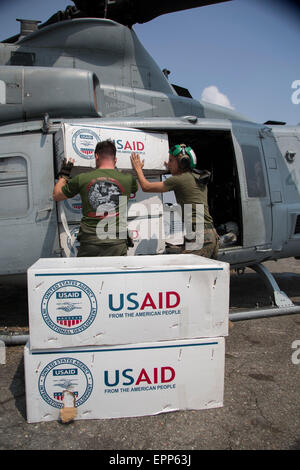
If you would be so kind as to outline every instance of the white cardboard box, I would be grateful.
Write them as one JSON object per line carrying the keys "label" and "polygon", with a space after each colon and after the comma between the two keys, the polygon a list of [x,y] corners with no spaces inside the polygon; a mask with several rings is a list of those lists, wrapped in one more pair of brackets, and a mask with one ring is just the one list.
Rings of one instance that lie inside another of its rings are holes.
{"label": "white cardboard box", "polygon": [[[139,187],[138,191],[130,196],[128,203],[127,214],[129,218],[155,216],[163,214],[164,209],[163,204],[162,193],[151,193],[145,192]],[[147,180],[152,183],[155,182],[161,182],[160,177],[154,176],[147,176]]]}
{"label": "white cardboard box", "polygon": [[59,258],[39,259],[28,271],[29,322],[31,349],[57,348],[92,345],[107,345],[189,338],[224,336],[228,335],[229,289],[229,264],[193,255],[168,255],[86,258]]}
{"label": "white cardboard box", "polygon": [[149,195],[146,197],[132,197],[128,202],[128,207],[127,212],[128,218],[145,217],[157,216],[163,214],[163,208],[162,199],[160,194],[148,193],[142,193]]}
{"label": "white cardboard box", "polygon": [[66,199],[58,203],[58,221],[62,223],[61,212],[60,208],[63,208],[66,218],[67,221],[71,223],[76,223],[80,222],[83,214],[82,213],[82,203],[80,194],[77,194],[75,197]]}
{"label": "white cardboard box", "polygon": [[[162,194],[158,193],[149,193],[143,192],[139,187],[139,190],[131,195],[128,200],[127,213],[128,218],[144,217],[162,214],[164,209],[162,198]],[[83,214],[82,211],[82,203],[80,194],[77,194],[75,197],[66,199],[58,203],[58,221],[62,223],[62,216],[61,212],[63,211],[67,222],[74,224],[80,222]],[[148,181],[153,182],[157,182],[161,180],[157,177],[147,177]]]}
{"label": "white cardboard box", "polygon": [[76,398],[77,419],[103,419],[151,415],[180,410],[198,410],[223,406],[225,346],[224,338],[216,338],[148,343],[120,346],[77,349],[31,351],[28,344],[24,348],[27,419],[29,423],[58,420],[62,403],[62,393],[66,390],[73,392]]}
{"label": "white cardboard box", "polygon": [[120,169],[132,169],[130,158],[132,152],[138,152],[142,160],[145,160],[144,169],[165,170],[164,162],[167,160],[169,148],[167,133],[150,132],[146,132],[136,129],[124,127],[91,126],[84,124],[68,124],[64,123],[56,133],[54,138],[57,163],[57,170],[59,170],[64,157],[75,159],[74,166],[95,168],[95,162],[94,151],[98,142],[109,139],[115,142],[117,153],[117,167]]}
{"label": "white cardboard box", "polygon": [[133,247],[129,247],[127,252],[129,256],[142,255],[153,255],[162,254],[165,249],[164,222],[162,215],[151,217],[137,217],[128,221],[128,231],[134,245]]}
{"label": "white cardboard box", "polygon": [[[144,217],[162,214],[164,210],[162,200],[162,195],[158,193],[146,193],[139,189],[137,193],[132,194],[128,200],[127,215],[129,218],[140,217]],[[70,223],[80,222],[82,217],[82,203],[80,194],[77,194],[75,197],[66,199],[58,203],[58,221],[62,223],[61,208],[63,209],[67,220]],[[147,178],[150,181],[154,181],[154,179]]]}
{"label": "white cardboard box", "polygon": [[180,245],[184,244],[184,235],[185,235],[181,212],[181,207],[178,205],[173,205],[169,206],[168,204],[164,204],[163,207],[164,231],[165,235],[165,242],[174,245]]}
{"label": "white cardboard box", "polygon": [[[162,216],[146,218],[138,217],[128,221],[128,230],[134,245],[133,247],[128,247],[127,253],[129,256],[142,255],[150,255],[161,254],[165,251],[164,228],[164,221]],[[65,224],[59,223],[58,226],[59,229],[60,245],[62,249],[62,257],[76,257],[81,243],[76,239],[80,228],[80,224],[75,224],[69,223]]]}
{"label": "white cardboard box", "polygon": [[58,225],[59,230],[60,244],[62,251],[62,256],[67,258],[72,257],[76,257],[77,255],[78,249],[80,245],[79,241],[77,241],[77,236],[80,228],[80,224],[72,224],[68,225],[68,232],[66,231],[64,226],[60,223]]}

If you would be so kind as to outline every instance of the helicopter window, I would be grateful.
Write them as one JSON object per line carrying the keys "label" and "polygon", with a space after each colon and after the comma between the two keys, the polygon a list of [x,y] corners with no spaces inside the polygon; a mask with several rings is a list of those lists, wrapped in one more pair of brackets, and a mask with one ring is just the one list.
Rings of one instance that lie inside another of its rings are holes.
{"label": "helicopter window", "polygon": [[172,86],[175,90],[178,95],[181,96],[189,98],[193,98],[188,89],[182,87],[174,84],[172,84]]}
{"label": "helicopter window", "polygon": [[7,157],[0,157],[0,217],[15,217],[25,215],[29,207],[28,180],[27,163],[25,158],[19,156]]}
{"label": "helicopter window", "polygon": [[0,80],[0,104],[6,104],[6,83],[4,81]]}
{"label": "helicopter window", "polygon": [[264,178],[263,170],[259,148],[255,146],[249,145],[242,145],[241,147],[245,166],[247,186],[248,196],[251,197],[266,197],[266,190]]}
{"label": "helicopter window", "polygon": [[29,66],[33,66],[35,62],[35,55],[34,53],[16,52],[11,52],[10,66],[11,65],[18,65]]}

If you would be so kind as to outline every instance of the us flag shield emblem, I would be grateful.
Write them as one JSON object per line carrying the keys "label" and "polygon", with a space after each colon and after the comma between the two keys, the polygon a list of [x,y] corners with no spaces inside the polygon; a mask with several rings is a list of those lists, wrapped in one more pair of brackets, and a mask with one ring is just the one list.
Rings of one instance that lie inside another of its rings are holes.
{"label": "us flag shield emblem", "polygon": [[58,316],[56,320],[58,324],[63,326],[70,327],[80,324],[82,321],[82,316],[76,316],[72,315],[74,316]]}
{"label": "us flag shield emblem", "polygon": [[80,151],[86,155],[88,155],[88,156],[93,154],[94,152],[93,150],[89,149],[81,148]]}
{"label": "us flag shield emblem", "polygon": [[77,334],[88,328],[95,319],[97,312],[97,300],[92,290],[85,284],[77,280],[62,280],[52,285],[43,296],[41,307],[41,312],[44,320],[48,327],[60,334]]}
{"label": "us flag shield emblem", "polygon": [[[63,399],[63,392],[54,392],[53,395],[53,399],[55,400],[62,401]],[[77,399],[78,396],[78,392],[76,391],[74,392],[72,392]]]}

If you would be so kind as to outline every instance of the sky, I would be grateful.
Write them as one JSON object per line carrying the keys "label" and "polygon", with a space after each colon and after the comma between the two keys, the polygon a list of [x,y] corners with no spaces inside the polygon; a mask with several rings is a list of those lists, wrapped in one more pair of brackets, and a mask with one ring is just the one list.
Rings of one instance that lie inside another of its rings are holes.
{"label": "sky", "polygon": [[[291,125],[300,123],[300,13],[295,3],[282,0],[231,0],[233,1],[183,11],[161,16],[145,24],[136,24],[133,28],[142,43],[161,69],[165,68],[171,71],[169,79],[171,83],[187,88],[195,99],[207,101],[231,108],[257,122],[261,123],[270,120],[283,121]],[[54,0],[47,2],[40,0],[0,0],[0,41],[19,33],[19,24],[15,18],[34,19],[44,22],[53,14],[69,5],[75,5],[71,0]]]}

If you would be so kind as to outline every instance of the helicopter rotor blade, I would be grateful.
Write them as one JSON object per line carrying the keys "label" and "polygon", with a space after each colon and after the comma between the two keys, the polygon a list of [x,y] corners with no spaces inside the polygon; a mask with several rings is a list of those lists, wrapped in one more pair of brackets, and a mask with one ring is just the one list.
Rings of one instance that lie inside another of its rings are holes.
{"label": "helicopter rotor blade", "polygon": [[136,23],[145,23],[161,15],[179,11],[213,4],[226,2],[232,0],[153,0],[149,2],[142,2],[139,0],[100,0],[91,2],[88,0],[73,0],[73,2],[79,11],[86,16],[106,18],[111,19],[126,25],[131,26]]}

